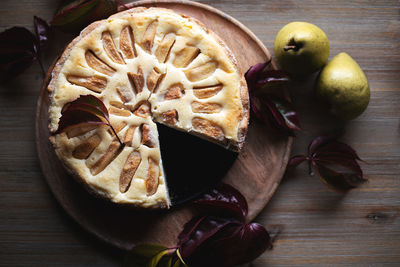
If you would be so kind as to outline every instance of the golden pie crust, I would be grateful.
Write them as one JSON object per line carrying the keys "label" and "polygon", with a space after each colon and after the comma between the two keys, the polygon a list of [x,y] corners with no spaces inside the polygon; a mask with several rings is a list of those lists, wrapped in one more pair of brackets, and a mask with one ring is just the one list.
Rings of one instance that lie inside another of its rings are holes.
{"label": "golden pie crust", "polygon": [[[195,19],[174,12],[163,8],[148,8],[138,7],[114,15],[107,19],[93,23],[83,30],[80,35],[70,43],[54,67],[48,89],[50,93],[49,128],[52,135],[50,139],[55,149],[57,155],[68,170],[91,191],[116,203],[132,205],[147,208],[165,208],[171,206],[160,152],[156,122],[196,135],[235,151],[240,151],[244,143],[248,122],[248,93],[246,84],[233,55],[220,38]],[[126,145],[121,147],[108,126],[86,127],[55,135],[63,106],[83,95],[91,94],[101,99],[109,110],[111,122],[120,137]]]}

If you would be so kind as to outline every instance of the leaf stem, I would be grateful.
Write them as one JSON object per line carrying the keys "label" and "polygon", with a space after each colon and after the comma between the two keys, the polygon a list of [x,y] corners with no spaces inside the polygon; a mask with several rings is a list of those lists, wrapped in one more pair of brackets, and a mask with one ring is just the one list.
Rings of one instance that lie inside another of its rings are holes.
{"label": "leaf stem", "polygon": [[298,46],[294,45],[288,45],[283,48],[285,50],[283,51],[293,50],[297,51],[298,50]]}
{"label": "leaf stem", "polygon": [[309,167],[309,174],[310,176],[314,176],[314,174],[312,166],[312,161],[310,160],[308,161]]}
{"label": "leaf stem", "polygon": [[122,147],[126,145],[120,140],[120,139],[115,130],[109,121],[108,124],[116,137]]}
{"label": "leaf stem", "polygon": [[125,8],[126,10],[131,9],[129,7],[120,1],[116,0],[114,0],[115,2],[116,3],[121,6]]}

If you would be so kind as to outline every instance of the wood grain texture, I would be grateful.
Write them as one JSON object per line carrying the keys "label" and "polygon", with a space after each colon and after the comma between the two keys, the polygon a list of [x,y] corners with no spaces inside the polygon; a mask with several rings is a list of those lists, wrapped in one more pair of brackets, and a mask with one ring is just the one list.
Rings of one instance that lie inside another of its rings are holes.
{"label": "wood grain texture", "polygon": [[[345,126],[346,132],[342,139],[353,146],[367,163],[362,166],[369,183],[345,195],[339,195],[328,190],[317,178],[308,176],[306,166],[302,166],[285,177],[272,199],[256,220],[271,230],[281,231],[275,243],[274,249],[263,254],[252,266],[282,266],[286,265],[311,266],[337,265],[374,266],[398,266],[400,262],[400,104],[400,5],[398,1],[326,1],[256,0],[242,1],[223,0],[219,1],[201,1],[219,9],[236,18],[253,31],[271,51],[276,33],[289,21],[308,21],[321,27],[327,34],[331,44],[331,57],[345,50],[360,64],[368,77],[372,91],[370,105],[364,114],[355,120],[344,125],[325,114],[320,106],[316,105],[311,93],[312,80],[292,84],[292,96],[300,112],[300,118],[305,132],[298,135],[294,143],[293,154],[303,153],[308,143],[316,135]],[[34,141],[34,112],[42,80],[39,66],[34,65],[24,74],[0,89],[0,177],[0,266],[120,266],[124,253],[100,242],[83,230],[67,216],[49,191],[38,163]],[[50,20],[60,1],[46,0],[2,0],[0,7],[0,31],[15,25],[33,28],[32,16],[37,15]],[[62,49],[62,45],[52,45],[51,50],[46,56],[46,63],[50,63]],[[66,43],[71,37],[66,35],[56,34],[59,43]]]}

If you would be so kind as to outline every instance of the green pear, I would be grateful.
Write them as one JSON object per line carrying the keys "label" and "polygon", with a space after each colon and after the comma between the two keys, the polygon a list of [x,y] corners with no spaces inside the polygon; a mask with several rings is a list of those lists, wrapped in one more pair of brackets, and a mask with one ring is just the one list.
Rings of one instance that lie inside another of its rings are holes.
{"label": "green pear", "polygon": [[329,56],[329,42],[325,33],[318,26],[305,22],[293,22],[286,25],[280,30],[275,39],[274,48],[275,55],[282,69],[288,72],[292,76],[298,77],[308,75],[316,71],[327,63]]}
{"label": "green pear", "polygon": [[359,116],[368,106],[370,98],[370,90],[368,81],[364,73],[355,60],[346,53],[340,53],[331,59],[331,60],[322,70],[317,79],[315,88],[317,97],[329,104],[330,112],[337,117],[346,120],[350,120]]}

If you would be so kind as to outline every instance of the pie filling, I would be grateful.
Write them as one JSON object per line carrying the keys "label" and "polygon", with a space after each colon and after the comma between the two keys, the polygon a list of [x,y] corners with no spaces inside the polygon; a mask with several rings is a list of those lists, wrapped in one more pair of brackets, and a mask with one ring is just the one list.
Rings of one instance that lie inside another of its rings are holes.
{"label": "pie filling", "polygon": [[[51,92],[50,119],[49,127],[52,134],[56,131],[63,106],[82,95],[92,94],[101,99],[108,109],[111,123],[125,146],[121,148],[109,126],[90,126],[71,129],[70,131],[52,136],[51,140],[58,156],[67,168],[93,191],[117,203],[124,203],[144,207],[169,207],[170,203],[161,156],[156,122],[186,132],[194,134],[237,151],[243,143],[244,134],[247,128],[247,88],[243,88],[242,77],[229,50],[211,33],[192,19],[179,15],[170,10],[157,8],[136,8],[115,15],[106,20],[90,25],[66,50],[54,69],[49,87]],[[180,144],[170,143],[170,150]]]}

